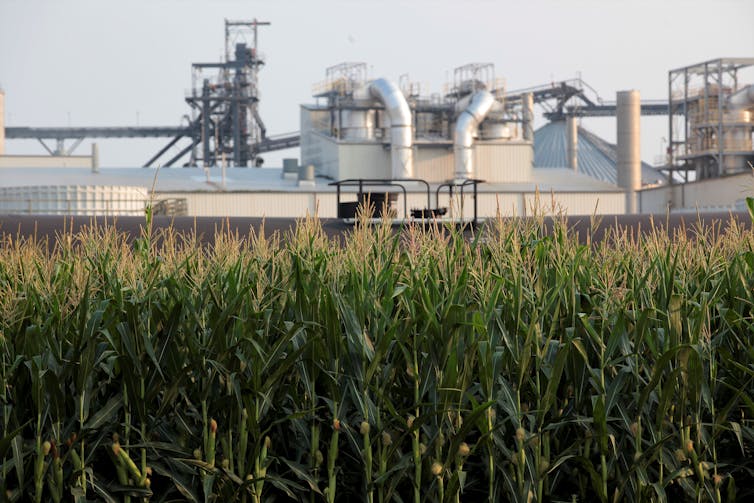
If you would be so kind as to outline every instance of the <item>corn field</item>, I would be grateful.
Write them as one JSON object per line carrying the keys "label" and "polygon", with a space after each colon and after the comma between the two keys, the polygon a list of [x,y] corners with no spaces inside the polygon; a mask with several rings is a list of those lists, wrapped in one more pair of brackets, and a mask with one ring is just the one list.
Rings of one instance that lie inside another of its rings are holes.
{"label": "corn field", "polygon": [[212,246],[202,246],[194,236],[146,232],[133,243],[113,230],[95,228],[76,235],[62,233],[54,244],[7,238],[0,244],[0,345],[2,376],[0,456],[3,498],[10,501],[96,501],[117,502],[178,501],[423,502],[748,501],[754,491],[754,234],[740,228],[700,228],[672,236],[659,229],[637,237],[618,229],[602,242],[582,242],[561,223],[546,232],[541,220],[494,222],[470,238],[452,229],[406,229],[396,234],[388,225],[358,227],[341,242],[329,242],[316,220],[304,220],[289,235],[242,238],[220,232]]}

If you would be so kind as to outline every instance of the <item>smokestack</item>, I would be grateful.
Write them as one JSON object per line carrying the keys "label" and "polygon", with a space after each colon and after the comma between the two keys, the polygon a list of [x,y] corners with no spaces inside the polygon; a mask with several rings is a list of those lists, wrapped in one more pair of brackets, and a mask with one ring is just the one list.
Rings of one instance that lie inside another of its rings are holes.
{"label": "smokestack", "polygon": [[100,167],[98,144],[96,143],[91,143],[91,167],[93,173],[99,173],[99,165]]}
{"label": "smokestack", "polygon": [[618,185],[626,191],[626,214],[634,214],[638,212],[637,192],[641,187],[640,129],[640,93],[634,89],[629,91],[618,91],[617,97],[617,171]]}
{"label": "smokestack", "polygon": [[522,102],[523,114],[522,120],[523,138],[526,141],[533,141],[534,137],[533,129],[534,115],[534,108],[533,93],[527,93],[523,95],[523,104]]}
{"label": "smokestack", "polygon": [[574,171],[578,171],[578,125],[576,116],[568,115],[566,121],[567,143],[566,147],[567,151],[568,167]]}

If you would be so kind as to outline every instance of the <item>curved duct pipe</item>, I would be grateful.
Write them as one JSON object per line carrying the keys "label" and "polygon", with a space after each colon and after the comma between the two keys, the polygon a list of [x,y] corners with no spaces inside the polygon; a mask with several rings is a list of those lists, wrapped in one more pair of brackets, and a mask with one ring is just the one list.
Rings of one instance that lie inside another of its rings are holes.
{"label": "curved duct pipe", "polygon": [[736,92],[729,96],[728,101],[729,106],[734,109],[747,108],[754,105],[754,84],[745,87]]}
{"label": "curved duct pipe", "polygon": [[391,170],[393,179],[413,178],[413,136],[411,111],[403,94],[395,84],[385,79],[378,79],[370,83],[369,89],[371,96],[383,104],[390,119],[391,133]]}
{"label": "curved duct pipe", "polygon": [[473,158],[473,153],[472,148],[474,135],[477,131],[478,127],[492,107],[495,102],[495,97],[488,91],[482,90],[474,93],[467,108],[461,113],[456,122],[454,137],[455,178],[459,180],[472,178],[474,173]]}

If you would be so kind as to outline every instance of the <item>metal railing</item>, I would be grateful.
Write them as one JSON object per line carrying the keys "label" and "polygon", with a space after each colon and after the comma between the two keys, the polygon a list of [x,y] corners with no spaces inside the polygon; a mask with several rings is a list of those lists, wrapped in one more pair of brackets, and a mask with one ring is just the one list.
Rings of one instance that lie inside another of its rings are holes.
{"label": "metal railing", "polygon": [[179,216],[188,216],[188,204],[186,198],[167,198],[155,201],[152,207],[154,215]]}

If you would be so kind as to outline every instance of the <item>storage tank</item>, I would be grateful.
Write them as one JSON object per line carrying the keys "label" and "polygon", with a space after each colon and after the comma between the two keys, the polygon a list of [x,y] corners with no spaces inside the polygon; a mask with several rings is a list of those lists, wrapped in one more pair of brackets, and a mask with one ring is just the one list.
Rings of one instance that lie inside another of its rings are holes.
{"label": "storage tank", "polygon": [[369,89],[366,85],[362,85],[353,91],[354,109],[346,108],[341,111],[341,138],[353,140],[370,140],[374,138],[375,111],[368,108],[371,103],[371,98]]}
{"label": "storage tank", "polygon": [[510,140],[512,137],[512,133],[508,123],[497,121],[486,120],[482,124],[479,131],[480,138],[484,140],[492,140],[501,139]]}
{"label": "storage tank", "polygon": [[148,192],[145,187],[133,186],[54,185],[56,186],[30,186],[0,187],[0,213],[11,214],[92,215],[90,216],[143,215],[148,199]]}
{"label": "storage tank", "polygon": [[[738,108],[725,104],[732,90],[727,87],[720,88],[713,85],[708,88],[706,95],[701,91],[689,99],[687,116],[689,120],[688,155],[715,156],[722,152],[722,166],[718,167],[717,175],[738,173],[747,170],[747,154],[752,151],[751,124],[751,112],[744,107]],[[694,160],[697,167],[697,177],[706,177],[709,159],[700,157]],[[719,98],[723,93],[723,103]]]}
{"label": "storage tank", "polygon": [[373,110],[356,110],[344,109],[342,112],[342,127],[341,138],[353,140],[370,140],[374,138],[374,130],[375,114]]}

